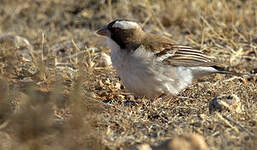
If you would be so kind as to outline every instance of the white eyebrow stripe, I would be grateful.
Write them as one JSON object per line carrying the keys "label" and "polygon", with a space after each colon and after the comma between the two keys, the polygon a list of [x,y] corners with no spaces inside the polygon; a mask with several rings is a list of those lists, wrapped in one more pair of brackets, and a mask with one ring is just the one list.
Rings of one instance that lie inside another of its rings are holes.
{"label": "white eyebrow stripe", "polygon": [[133,29],[138,27],[140,26],[136,23],[131,21],[117,21],[111,26],[114,27],[115,27],[123,29]]}

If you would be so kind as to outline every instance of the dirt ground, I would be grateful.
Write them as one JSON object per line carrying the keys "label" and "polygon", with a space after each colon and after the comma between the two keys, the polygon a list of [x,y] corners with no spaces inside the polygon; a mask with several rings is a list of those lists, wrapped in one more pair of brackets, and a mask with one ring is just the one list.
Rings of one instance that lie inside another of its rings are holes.
{"label": "dirt ground", "polygon": [[[50,0],[0,0],[0,150],[39,150],[43,149],[56,150],[78,150],[82,149],[99,150],[132,149],[141,144],[146,144],[153,149],[168,140],[183,135],[192,133],[199,135],[210,150],[235,150],[240,149],[255,150],[257,145],[257,4],[256,0],[211,0],[207,1],[197,0],[183,0],[179,1],[171,0],[161,0],[157,1],[149,0]],[[140,98],[128,93],[120,81],[109,60],[110,51],[106,45],[104,39],[96,35],[95,31],[115,18],[124,18],[134,20],[141,24],[145,31],[165,36],[171,39],[176,43],[197,47],[213,58],[228,70],[241,73],[248,74],[243,76],[223,75],[217,74],[201,78],[192,85],[175,97],[164,99],[154,99]]]}

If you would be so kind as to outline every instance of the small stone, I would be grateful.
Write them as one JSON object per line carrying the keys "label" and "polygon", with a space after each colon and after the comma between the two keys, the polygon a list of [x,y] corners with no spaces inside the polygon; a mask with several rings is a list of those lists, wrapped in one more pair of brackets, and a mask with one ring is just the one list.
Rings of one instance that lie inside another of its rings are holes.
{"label": "small stone", "polygon": [[112,64],[110,56],[103,52],[100,53],[98,59],[99,57],[99,61],[97,66],[100,67],[107,67],[111,65]]}
{"label": "small stone", "polygon": [[0,42],[1,48],[14,48],[23,50],[26,49],[32,50],[33,48],[29,41],[25,38],[20,36],[7,34],[8,35],[4,35],[0,37]]}
{"label": "small stone", "polygon": [[148,144],[141,144],[143,145],[139,145],[134,149],[137,150],[152,150],[151,146]]}
{"label": "small stone", "polygon": [[218,99],[218,97],[216,97],[210,101],[209,104],[209,112],[210,114],[216,111],[217,111],[221,112],[222,110],[222,106],[223,105],[219,104]]}
{"label": "small stone", "polygon": [[190,133],[175,137],[174,139],[170,140],[163,141],[161,145],[155,146],[154,146],[147,144],[143,144],[135,146],[129,149],[130,150],[207,150],[209,149],[204,139],[201,135]]}
{"label": "small stone", "polygon": [[124,102],[124,106],[129,107],[130,106],[131,107],[136,106],[136,102],[134,101],[128,100]]}
{"label": "small stone", "polygon": [[221,112],[223,109],[227,109],[233,112],[240,113],[244,112],[244,108],[239,97],[237,95],[233,94],[232,95],[226,96],[222,96],[216,97],[212,100],[209,103],[209,112],[212,113],[216,111],[217,111]]}
{"label": "small stone", "polygon": [[167,150],[208,150],[208,147],[204,139],[201,135],[190,133],[188,134],[182,135],[174,138],[168,145],[168,146]]}
{"label": "small stone", "polygon": [[119,83],[115,83],[114,87],[117,89],[121,89],[121,84]]}
{"label": "small stone", "polygon": [[26,38],[20,36],[7,34],[0,37],[0,50],[18,50],[18,55],[22,57],[27,61],[31,61],[32,59],[30,55],[31,52],[33,52],[33,47],[30,43]]}

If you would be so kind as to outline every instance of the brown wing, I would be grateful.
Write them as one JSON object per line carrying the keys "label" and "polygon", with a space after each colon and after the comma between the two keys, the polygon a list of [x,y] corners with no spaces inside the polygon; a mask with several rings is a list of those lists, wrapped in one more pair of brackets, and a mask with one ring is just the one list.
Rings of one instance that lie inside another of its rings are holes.
{"label": "brown wing", "polygon": [[[165,52],[161,52],[162,54],[161,56],[159,53],[159,56],[164,64],[167,64],[175,66],[215,66],[216,64],[208,57],[202,52],[198,50],[188,46],[174,45],[172,45],[168,48],[167,48],[163,50],[167,52],[164,54]],[[173,51],[171,55],[170,52],[170,51]],[[158,55],[157,56],[158,58]]]}
{"label": "brown wing", "polygon": [[158,37],[152,38],[154,37],[147,37],[144,46],[148,49],[149,49],[153,52],[154,52],[157,59],[165,64],[171,65],[174,66],[189,66],[187,67],[194,66],[215,66],[216,64],[208,57],[202,52],[201,51],[188,46],[183,46],[175,44],[174,44],[169,40]]}

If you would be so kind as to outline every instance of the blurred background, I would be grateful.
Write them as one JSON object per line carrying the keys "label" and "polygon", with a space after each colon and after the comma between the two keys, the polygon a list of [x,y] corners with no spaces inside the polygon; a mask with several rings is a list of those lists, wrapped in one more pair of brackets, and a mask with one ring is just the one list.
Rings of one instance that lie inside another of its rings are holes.
{"label": "blurred background", "polygon": [[[224,67],[229,70],[249,74],[257,74],[257,0],[251,0],[132,0],[0,0],[0,122],[0,150],[16,149],[27,150],[54,149],[121,149],[145,143],[155,145],[159,145],[169,139],[185,133],[196,133],[200,135],[203,143],[210,149],[256,149],[257,95],[256,76],[242,77],[232,77],[228,75],[213,75],[202,79],[197,83],[191,86],[177,97],[163,101],[150,101],[144,98],[139,98],[127,93],[111,66],[110,53],[103,38],[96,36],[95,31],[115,19],[120,18],[128,19],[138,22],[145,31],[165,36],[180,44],[193,46],[198,48],[214,58]],[[209,101],[216,100],[224,105],[221,112],[214,114],[209,114]],[[183,147],[184,143],[176,143]]]}

